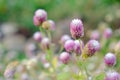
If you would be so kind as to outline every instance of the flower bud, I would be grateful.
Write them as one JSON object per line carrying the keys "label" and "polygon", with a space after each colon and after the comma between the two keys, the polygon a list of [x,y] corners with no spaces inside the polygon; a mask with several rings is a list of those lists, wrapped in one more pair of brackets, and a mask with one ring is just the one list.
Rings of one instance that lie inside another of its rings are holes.
{"label": "flower bud", "polygon": [[75,19],[71,21],[73,22],[70,23],[70,30],[71,34],[74,39],[78,39],[84,35],[84,30],[82,21],[79,19]]}
{"label": "flower bud", "polygon": [[65,44],[66,41],[71,39],[69,35],[63,35],[61,38],[60,42],[62,43],[60,44]]}
{"label": "flower bud", "polygon": [[47,12],[46,11],[42,9],[38,9],[35,13],[36,18],[37,18],[40,23],[40,24],[46,20],[47,18]]}
{"label": "flower bud", "polygon": [[110,67],[110,66],[114,66],[116,63],[116,56],[115,55],[111,53],[107,53],[104,58],[104,61],[106,65]]}
{"label": "flower bud", "polygon": [[104,80],[120,80],[120,74],[116,72],[108,72],[106,75]]}
{"label": "flower bud", "polygon": [[41,42],[41,46],[43,50],[46,50],[50,48],[50,40],[46,37],[47,38],[43,38]]}
{"label": "flower bud", "polygon": [[59,57],[61,62],[64,62],[62,63],[67,64],[70,60],[70,54],[66,52],[62,52],[60,55],[60,57]]}
{"label": "flower bud", "polygon": [[52,20],[48,20],[48,21],[50,24],[50,30],[55,30],[55,22]]}
{"label": "flower bud", "polygon": [[67,40],[64,45],[65,50],[68,52],[72,52],[74,50],[74,46],[75,44],[73,40]]}
{"label": "flower bud", "polygon": [[100,33],[97,31],[93,31],[91,34],[90,38],[92,39],[99,40],[100,36]]}
{"label": "flower bud", "polygon": [[93,56],[97,50],[98,51],[100,48],[100,43],[98,41],[94,40],[90,40],[86,45],[84,49],[84,54],[86,54],[88,56]]}
{"label": "flower bud", "polygon": [[33,36],[34,40],[38,41],[39,43],[42,39],[42,34],[39,32],[35,32]]}
{"label": "flower bud", "polygon": [[104,31],[103,36],[108,39],[109,38],[112,36],[112,29],[110,28],[106,28]]}
{"label": "flower bud", "polygon": [[81,55],[82,51],[82,50],[84,46],[83,42],[78,40],[75,40],[74,42],[75,44],[74,49],[74,53],[75,51],[76,55]]}
{"label": "flower bud", "polygon": [[51,25],[49,21],[45,21],[42,23],[42,27],[47,30],[50,29]]}

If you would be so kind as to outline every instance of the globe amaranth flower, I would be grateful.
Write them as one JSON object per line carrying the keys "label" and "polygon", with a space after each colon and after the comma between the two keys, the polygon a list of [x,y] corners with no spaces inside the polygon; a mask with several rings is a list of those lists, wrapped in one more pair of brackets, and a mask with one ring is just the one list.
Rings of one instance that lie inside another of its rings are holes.
{"label": "globe amaranth flower", "polygon": [[50,24],[50,30],[53,30],[51,31],[55,30],[55,22],[52,20],[48,20],[48,21]]}
{"label": "globe amaranth flower", "polygon": [[84,35],[84,30],[82,21],[79,19],[75,19],[71,21],[73,22],[70,23],[70,30],[71,34],[74,39],[78,39]]}
{"label": "globe amaranth flower", "polygon": [[65,44],[66,41],[71,39],[69,35],[63,35],[60,40],[60,42],[62,45]]}
{"label": "globe amaranth flower", "polygon": [[41,23],[37,18],[35,15],[33,18],[33,22],[35,26],[40,26],[41,24]]}
{"label": "globe amaranth flower", "polygon": [[99,32],[95,30],[95,31],[92,32],[90,38],[92,39],[99,40],[100,36],[100,33]]}
{"label": "globe amaranth flower", "polygon": [[108,72],[106,75],[104,80],[120,80],[120,74],[119,73],[114,71],[115,72]]}
{"label": "globe amaranth flower", "polygon": [[62,63],[67,64],[70,60],[70,54],[67,52],[63,52],[61,53],[59,58]]}
{"label": "globe amaranth flower", "polygon": [[50,48],[50,42],[49,38],[46,37],[42,39],[41,44],[41,48],[44,50],[46,50]]}
{"label": "globe amaranth flower", "polygon": [[88,41],[88,42],[84,48],[84,54],[86,54],[86,56],[93,56],[97,50],[98,51],[100,48],[100,43],[96,40],[92,40]]}
{"label": "globe amaranth flower", "polygon": [[68,52],[73,52],[75,43],[74,44],[74,40],[67,40],[64,45],[65,50]]}
{"label": "globe amaranth flower", "polygon": [[112,36],[112,29],[110,28],[106,28],[104,31],[103,36],[108,39],[109,38]]}
{"label": "globe amaranth flower", "polygon": [[33,16],[33,21],[35,26],[40,26],[45,20],[46,22],[47,16],[47,12],[46,11],[42,9],[38,9],[35,13],[34,18]]}
{"label": "globe amaranth flower", "polygon": [[76,40],[75,39],[74,44],[75,42],[74,51],[76,55],[81,55],[82,51],[82,50],[84,46],[83,42],[78,40]]}
{"label": "globe amaranth flower", "polygon": [[116,63],[116,56],[112,53],[107,53],[104,58],[104,61],[106,65],[110,67],[110,66],[114,66]]}
{"label": "globe amaranth flower", "polygon": [[39,43],[42,39],[42,34],[39,32],[35,32],[33,36],[34,40],[38,41]]}

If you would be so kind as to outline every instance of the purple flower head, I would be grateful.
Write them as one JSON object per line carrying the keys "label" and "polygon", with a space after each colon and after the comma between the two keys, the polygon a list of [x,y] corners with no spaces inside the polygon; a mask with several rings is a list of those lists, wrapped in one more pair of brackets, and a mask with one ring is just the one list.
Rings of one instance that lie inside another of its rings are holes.
{"label": "purple flower head", "polygon": [[47,18],[47,12],[46,11],[42,9],[38,9],[35,13],[36,18],[37,18],[40,23],[44,22]]}
{"label": "purple flower head", "polygon": [[42,39],[42,34],[39,32],[35,32],[33,36],[34,40],[38,41],[39,43]]}
{"label": "purple flower head", "polygon": [[94,55],[96,51],[100,50],[100,43],[98,41],[94,40],[90,40],[87,44],[86,46],[87,50],[87,55],[90,56]]}
{"label": "purple flower head", "polygon": [[120,74],[116,72],[108,72],[106,75],[104,80],[120,80]]}
{"label": "purple flower head", "polygon": [[94,31],[92,32],[90,38],[91,36],[91,39],[99,40],[100,36],[100,33],[98,31]]}
{"label": "purple flower head", "polygon": [[37,18],[35,15],[33,18],[33,22],[35,26],[40,26],[41,24],[41,23]]}
{"label": "purple flower head", "polygon": [[60,44],[65,44],[66,41],[71,39],[69,35],[63,35],[61,38],[60,42],[62,43]]}
{"label": "purple flower head", "polygon": [[74,49],[74,44],[75,46],[74,40],[67,40],[64,45],[65,50],[68,52],[72,52]]}
{"label": "purple flower head", "polygon": [[110,66],[114,66],[116,63],[116,56],[115,55],[111,53],[107,53],[104,58],[104,61],[106,65],[110,67]]}
{"label": "purple flower head", "polygon": [[70,23],[70,30],[71,34],[74,39],[78,39],[84,35],[84,30],[82,21],[79,19],[75,19],[71,21],[73,22]]}
{"label": "purple flower head", "polygon": [[50,47],[50,40],[47,38],[43,38],[41,42],[41,46],[43,50],[49,49]]}
{"label": "purple flower head", "polygon": [[66,52],[62,52],[60,55],[59,59],[61,59],[59,60],[65,64],[67,64],[70,60],[70,54]]}
{"label": "purple flower head", "polygon": [[109,38],[112,36],[112,29],[110,28],[106,28],[104,31],[104,37],[108,39]]}
{"label": "purple flower head", "polygon": [[82,52],[81,47],[83,50],[84,45],[82,41],[76,40],[74,42],[75,44],[74,49],[74,53],[75,51],[76,55],[81,55]]}
{"label": "purple flower head", "polygon": [[48,20],[48,21],[50,24],[50,30],[55,30],[55,22],[52,20]]}

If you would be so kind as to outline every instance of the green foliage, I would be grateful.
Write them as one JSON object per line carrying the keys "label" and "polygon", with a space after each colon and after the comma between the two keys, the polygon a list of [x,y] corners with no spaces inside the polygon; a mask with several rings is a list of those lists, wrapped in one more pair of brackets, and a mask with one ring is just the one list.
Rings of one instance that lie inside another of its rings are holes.
{"label": "green foliage", "polygon": [[120,53],[117,54],[117,59],[115,67],[116,71],[119,71],[120,73]]}
{"label": "green foliage", "polygon": [[100,74],[96,76],[94,80],[104,80],[105,74],[104,73],[100,73]]}
{"label": "green foliage", "polygon": [[71,75],[70,76],[70,72],[61,72],[63,73],[59,73],[57,76],[57,80],[69,80]]}

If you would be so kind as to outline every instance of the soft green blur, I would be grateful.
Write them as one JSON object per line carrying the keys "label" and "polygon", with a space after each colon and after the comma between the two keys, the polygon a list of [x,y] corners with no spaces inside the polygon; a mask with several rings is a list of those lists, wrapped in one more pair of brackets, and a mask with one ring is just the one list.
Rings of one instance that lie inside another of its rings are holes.
{"label": "soft green blur", "polygon": [[21,26],[28,28],[34,31],[35,30],[32,20],[34,13],[34,11],[40,8],[41,8],[45,9],[48,13],[48,18],[51,19],[52,19],[57,22],[62,20],[66,18],[81,17],[88,23],[91,25],[89,26],[95,27],[96,25],[99,21],[104,20],[104,16],[108,13],[111,12],[115,13],[114,12],[116,8],[120,8],[119,3],[120,5],[120,0],[0,0],[0,23],[9,21],[12,22],[16,22]]}

